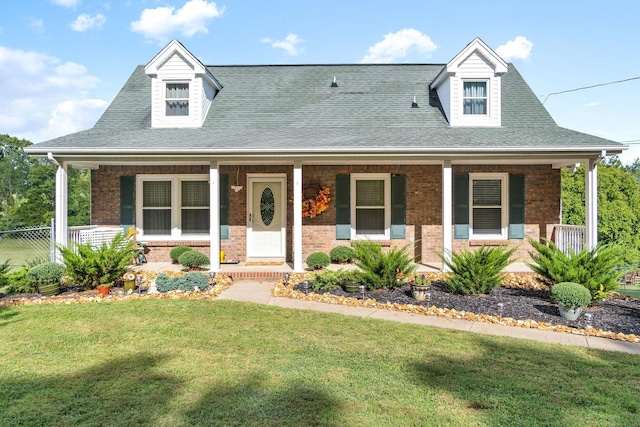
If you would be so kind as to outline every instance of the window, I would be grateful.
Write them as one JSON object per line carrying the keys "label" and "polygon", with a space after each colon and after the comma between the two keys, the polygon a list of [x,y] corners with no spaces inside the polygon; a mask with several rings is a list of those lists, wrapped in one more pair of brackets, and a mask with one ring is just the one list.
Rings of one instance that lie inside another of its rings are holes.
{"label": "window", "polygon": [[210,187],[208,181],[208,176],[198,175],[139,175],[137,187],[139,196],[142,200],[140,204],[142,224],[137,224],[144,236],[156,236],[176,238],[182,236],[209,235],[210,225]]}
{"label": "window", "polygon": [[487,82],[482,82],[476,81],[470,82],[468,81],[463,83],[463,113],[466,115],[487,115]]}
{"label": "window", "polygon": [[166,83],[166,116],[189,116],[189,83]]}
{"label": "window", "polygon": [[508,174],[470,174],[470,217],[471,239],[507,239],[507,187]]}
{"label": "window", "polygon": [[351,192],[351,202],[352,210],[351,214],[352,234],[352,238],[357,239],[389,239],[390,223],[390,174],[351,174],[351,188],[356,190]]}

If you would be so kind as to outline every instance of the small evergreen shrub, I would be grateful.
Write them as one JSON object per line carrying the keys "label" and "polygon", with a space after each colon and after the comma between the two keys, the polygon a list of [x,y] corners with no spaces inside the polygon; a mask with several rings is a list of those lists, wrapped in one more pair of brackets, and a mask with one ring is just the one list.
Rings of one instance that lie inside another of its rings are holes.
{"label": "small evergreen shrub", "polygon": [[314,252],[307,257],[306,262],[307,266],[314,269],[322,268],[327,267],[330,263],[330,257],[326,253],[320,252]]}
{"label": "small evergreen shrub", "polygon": [[8,295],[13,295],[23,293],[34,293],[38,292],[37,285],[31,282],[27,279],[26,274],[29,269],[25,267],[20,268],[20,269],[7,274],[6,275],[6,284],[4,288],[4,292]]}
{"label": "small evergreen shrub", "polygon": [[174,263],[178,263],[179,257],[184,253],[188,251],[192,250],[192,248],[188,246],[182,245],[174,247],[170,250],[169,256]]}
{"label": "small evergreen shrub", "polygon": [[191,250],[185,252],[178,258],[178,262],[182,265],[188,268],[199,268],[203,266],[209,265],[210,261],[208,257],[199,251]]}
{"label": "small evergreen shrub", "polygon": [[487,294],[500,285],[504,277],[502,270],[511,262],[510,258],[517,248],[507,249],[507,246],[493,247],[490,248],[483,246],[474,251],[463,250],[459,252],[454,252],[450,261],[440,254],[440,256],[443,261],[451,271],[451,276],[443,281],[451,292],[465,295],[474,294]]}
{"label": "small evergreen shrub", "polygon": [[591,301],[591,295],[588,289],[579,284],[570,282],[562,282],[552,286],[550,293],[550,297],[557,302],[565,307],[574,309],[580,307],[585,307],[589,305]]}
{"label": "small evergreen shrub", "polygon": [[578,283],[587,288],[595,301],[607,297],[618,288],[618,280],[625,272],[617,268],[623,261],[624,256],[619,246],[599,244],[594,250],[590,251],[584,249],[578,253],[566,255],[550,240],[544,238],[542,242],[528,239],[534,250],[529,252],[533,262],[526,264],[540,276],[540,281],[548,286],[552,286],[557,283],[566,282]]}
{"label": "small evergreen shrub", "polygon": [[26,278],[32,285],[43,285],[59,283],[64,272],[64,266],[53,262],[47,262],[28,269],[26,274]]}
{"label": "small evergreen shrub", "polygon": [[342,271],[325,270],[320,273],[315,275],[310,281],[311,286],[314,291],[325,291],[332,290],[340,288],[343,280],[343,276]]}
{"label": "small evergreen shrub", "polygon": [[167,292],[175,290],[192,291],[197,287],[200,291],[206,289],[209,285],[208,277],[204,274],[196,272],[190,272],[178,277],[170,277],[163,273],[160,273],[155,280],[156,288],[159,292]]}
{"label": "small evergreen shrub", "polygon": [[369,289],[393,288],[404,284],[403,279],[416,270],[417,266],[408,252],[408,248],[412,243],[406,245],[401,248],[393,248],[384,252],[380,244],[370,241],[355,241],[351,243],[355,253],[355,264],[361,269],[360,278]]}
{"label": "small evergreen shrub", "polygon": [[337,246],[331,249],[329,255],[332,262],[350,262],[354,259],[355,255],[354,251],[351,247],[342,245],[341,246]]}
{"label": "small evergreen shrub", "polygon": [[3,264],[0,264],[0,290],[8,284],[8,280],[6,276],[9,270],[10,266],[10,260],[6,260]]}

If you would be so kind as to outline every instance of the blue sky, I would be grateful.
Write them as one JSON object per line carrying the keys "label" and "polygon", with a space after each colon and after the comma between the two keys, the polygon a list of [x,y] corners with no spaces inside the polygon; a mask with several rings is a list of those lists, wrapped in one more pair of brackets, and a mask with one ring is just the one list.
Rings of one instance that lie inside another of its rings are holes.
{"label": "blue sky", "polygon": [[[627,164],[640,156],[640,58],[638,54],[640,2],[633,0],[603,1],[599,0],[473,1],[460,0],[453,2],[422,0],[369,1],[297,0],[246,1],[234,0],[102,0],[10,0],[3,4],[0,20],[0,80],[3,101],[0,105],[0,132],[37,142],[92,127],[137,65],[147,63],[171,38],[177,38],[206,65],[391,62],[400,63],[446,63],[477,36],[516,66],[560,126],[630,144],[630,149],[620,157]],[[548,96],[552,93],[629,79],[629,81]]]}

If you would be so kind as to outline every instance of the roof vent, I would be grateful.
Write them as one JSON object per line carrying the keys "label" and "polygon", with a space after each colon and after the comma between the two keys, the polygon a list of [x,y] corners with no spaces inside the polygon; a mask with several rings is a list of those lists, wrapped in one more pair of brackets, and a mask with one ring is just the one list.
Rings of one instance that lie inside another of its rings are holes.
{"label": "roof vent", "polygon": [[332,79],[331,87],[338,87],[338,86],[336,82],[336,78],[337,77],[333,76],[333,81]]}
{"label": "roof vent", "polygon": [[414,96],[413,101],[411,105],[411,108],[419,108],[419,107],[416,101],[416,96]]}

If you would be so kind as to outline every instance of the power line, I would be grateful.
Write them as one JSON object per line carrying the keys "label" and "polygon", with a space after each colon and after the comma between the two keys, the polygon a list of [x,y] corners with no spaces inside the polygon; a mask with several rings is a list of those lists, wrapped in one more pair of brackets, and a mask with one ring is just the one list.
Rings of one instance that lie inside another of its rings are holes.
{"label": "power line", "polygon": [[546,96],[542,103],[543,105],[550,96],[565,93],[571,92],[588,89],[598,87],[610,85],[620,83],[626,82],[634,80],[640,80],[640,76],[634,77],[626,79],[597,84],[588,86],[571,89],[557,92],[554,92],[547,95]]}

